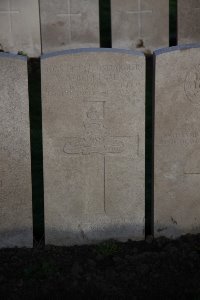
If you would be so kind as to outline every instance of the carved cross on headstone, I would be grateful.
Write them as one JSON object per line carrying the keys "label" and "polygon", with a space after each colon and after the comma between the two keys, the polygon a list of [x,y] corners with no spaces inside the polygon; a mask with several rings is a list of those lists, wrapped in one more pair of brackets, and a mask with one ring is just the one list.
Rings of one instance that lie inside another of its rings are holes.
{"label": "carved cross on headstone", "polygon": [[12,0],[9,0],[8,3],[8,10],[2,10],[1,9],[0,14],[7,14],[9,17],[9,24],[10,28],[8,29],[10,29],[10,33],[14,32],[13,31],[13,23],[12,18],[14,14],[18,14],[20,12],[16,10],[12,10],[11,7],[11,3],[10,1]]}
{"label": "carved cross on headstone", "polygon": [[[85,135],[82,137],[67,137],[63,150],[64,153],[74,155],[88,155],[96,153],[102,155],[104,159],[104,195],[104,211],[106,214],[106,156],[109,154],[119,154],[124,152],[126,147],[123,139],[129,139],[134,137],[132,136],[108,136],[106,133],[106,128],[104,127],[105,107],[105,101],[89,101],[90,105],[86,112],[85,120],[84,124],[85,131]],[[137,155],[139,155],[139,135],[137,138]]]}
{"label": "carved cross on headstone", "polygon": [[71,43],[72,37],[72,31],[71,18],[74,17],[81,17],[82,14],[80,13],[72,13],[71,10],[71,0],[67,0],[67,11],[68,11],[67,13],[63,13],[57,14],[58,17],[62,17],[67,18],[68,22],[68,35],[69,43]]}
{"label": "carved cross on headstone", "polygon": [[141,7],[141,0],[138,0],[138,10],[136,11],[132,10],[134,11],[129,10],[131,11],[126,11],[127,14],[130,14],[137,15],[138,19],[138,37],[141,38],[142,36],[142,24],[141,15],[144,14],[152,14],[152,10],[142,10]]}

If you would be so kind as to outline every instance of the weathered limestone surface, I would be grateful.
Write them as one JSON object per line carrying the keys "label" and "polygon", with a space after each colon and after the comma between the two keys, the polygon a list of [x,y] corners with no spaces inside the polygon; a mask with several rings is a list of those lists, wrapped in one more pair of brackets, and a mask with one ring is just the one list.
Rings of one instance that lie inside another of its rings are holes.
{"label": "weathered limestone surface", "polygon": [[40,0],[41,21],[42,37],[42,45],[43,53],[74,48],[93,47],[99,47],[100,42],[99,31],[99,0]]}
{"label": "weathered limestone surface", "polygon": [[198,0],[178,0],[178,43],[180,44],[193,43],[199,43],[200,41],[200,1]]}
{"label": "weathered limestone surface", "polygon": [[128,51],[106,50],[88,50],[67,51],[50,56],[43,56],[42,63],[42,87],[43,121],[44,163],[46,244],[67,245],[89,243],[110,238],[125,239],[129,238],[140,239],[144,238],[144,214],[145,210],[144,197],[144,168],[145,110],[145,56]]}
{"label": "weathered limestone surface", "polygon": [[154,205],[155,211],[155,235],[158,236],[164,235],[173,238],[186,233],[196,233],[200,231],[200,125],[200,48],[186,49],[176,47],[173,52],[168,49],[156,53],[156,75],[155,98],[155,184],[155,201]]}
{"label": "weathered limestone surface", "polygon": [[38,0],[1,0],[0,3],[0,47],[5,51],[16,53],[19,51],[22,51],[32,57],[36,57],[41,54],[40,31],[39,13],[39,9]]}
{"label": "weathered limestone surface", "polygon": [[152,51],[157,48],[163,47],[167,47],[169,43],[169,0],[111,0],[112,11],[112,43],[113,47],[118,48],[134,49],[136,48],[143,51],[148,49]]}
{"label": "weathered limestone surface", "polygon": [[0,53],[0,131],[0,247],[20,247],[24,246],[31,247],[33,238],[32,229],[32,201],[31,178],[30,138],[29,115],[28,93],[27,64],[26,58],[18,56],[14,56]]}

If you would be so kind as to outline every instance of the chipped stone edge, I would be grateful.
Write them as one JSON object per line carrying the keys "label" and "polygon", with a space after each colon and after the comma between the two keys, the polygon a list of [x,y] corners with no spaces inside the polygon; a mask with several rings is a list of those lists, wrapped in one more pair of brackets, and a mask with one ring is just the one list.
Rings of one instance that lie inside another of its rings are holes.
{"label": "chipped stone edge", "polygon": [[74,49],[59,51],[46,53],[41,56],[41,60],[43,60],[52,57],[66,55],[74,54],[87,53],[108,53],[117,53],[126,54],[134,56],[140,56],[144,57],[145,56],[142,52],[134,50],[119,49],[113,48],[82,48],[78,49]]}
{"label": "chipped stone edge", "polygon": [[176,51],[186,50],[189,49],[200,48],[200,44],[198,43],[194,43],[190,44],[184,44],[176,46],[171,47],[163,48],[158,49],[153,52],[154,56],[156,56],[166,53]]}
{"label": "chipped stone edge", "polygon": [[27,61],[28,58],[25,56],[14,54],[10,53],[0,52],[0,58],[9,58],[16,59],[20,60]]}

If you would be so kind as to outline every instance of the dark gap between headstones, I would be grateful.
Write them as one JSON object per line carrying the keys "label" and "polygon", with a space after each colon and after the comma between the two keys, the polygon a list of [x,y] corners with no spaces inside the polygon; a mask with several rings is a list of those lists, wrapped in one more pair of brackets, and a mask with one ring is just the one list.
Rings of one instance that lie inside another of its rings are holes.
{"label": "dark gap between headstones", "polygon": [[178,15],[177,0],[169,0],[169,46],[175,46],[177,45],[178,35]]}
{"label": "dark gap between headstones", "polygon": [[109,0],[99,0],[99,11],[100,29],[100,47],[103,48],[112,48],[112,43],[111,24],[111,1]]}
{"label": "dark gap between headstones", "polygon": [[146,58],[146,131],[145,129],[146,134],[145,143],[146,143],[145,154],[145,220],[145,236],[153,235],[153,141],[154,107],[154,83],[155,79],[154,72],[154,68],[153,55],[147,55]]}
{"label": "dark gap between headstones", "polygon": [[38,245],[44,245],[44,198],[43,175],[43,162],[42,139],[42,123],[41,100],[41,84],[40,59],[32,58],[28,60],[28,67],[29,89],[30,116],[31,142],[31,154],[32,176],[32,188],[33,210],[33,228],[34,246]]}

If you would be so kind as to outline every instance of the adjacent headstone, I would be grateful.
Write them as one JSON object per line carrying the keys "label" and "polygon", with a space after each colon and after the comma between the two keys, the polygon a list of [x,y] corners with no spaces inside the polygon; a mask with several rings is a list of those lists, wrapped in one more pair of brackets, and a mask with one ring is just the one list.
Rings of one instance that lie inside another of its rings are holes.
{"label": "adjacent headstone", "polygon": [[90,243],[111,238],[122,239],[142,239],[144,235],[144,214],[145,210],[144,195],[144,174],[145,165],[144,161],[145,117],[145,56],[141,53],[134,53],[130,51],[90,49],[86,50],[72,50],[50,55],[44,55],[41,63],[42,71],[43,134],[44,154],[45,213],[46,244],[66,245]]}
{"label": "adjacent headstone", "polygon": [[38,57],[41,53],[40,32],[39,9],[38,0],[21,0],[17,1],[11,0],[1,0],[0,3],[0,49],[10,52],[16,53],[21,52],[25,53],[31,57]]}
{"label": "adjacent headstone", "polygon": [[157,48],[163,47],[167,47],[169,43],[169,0],[111,0],[112,26],[112,43],[113,47],[118,48],[134,49],[136,48],[143,51],[148,50],[153,50]]}
{"label": "adjacent headstone", "polygon": [[193,43],[199,43],[200,41],[200,1],[198,0],[178,0],[178,43],[180,44]]}
{"label": "adjacent headstone", "polygon": [[43,53],[55,51],[75,48],[92,47],[99,47],[100,42],[99,31],[99,1],[97,0],[40,0],[41,23],[42,39],[42,49]]}
{"label": "adjacent headstone", "polygon": [[32,229],[32,200],[31,177],[30,141],[29,111],[28,94],[27,61],[24,57],[16,56],[0,53],[0,116],[0,205],[0,248],[5,247],[20,247],[24,246],[31,247],[33,238]]}
{"label": "adjacent headstone", "polygon": [[200,126],[200,48],[192,48],[186,47],[175,47],[155,52],[156,68],[155,103],[155,176],[154,192],[155,236],[165,236],[174,238],[183,234],[200,232]]}

